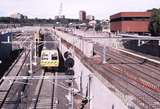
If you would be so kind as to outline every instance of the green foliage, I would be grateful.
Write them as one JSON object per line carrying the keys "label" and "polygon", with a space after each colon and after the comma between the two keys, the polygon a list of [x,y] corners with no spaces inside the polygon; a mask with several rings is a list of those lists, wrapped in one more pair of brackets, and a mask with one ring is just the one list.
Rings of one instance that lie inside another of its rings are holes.
{"label": "green foliage", "polygon": [[15,19],[8,17],[0,17],[0,23],[14,23],[15,22],[19,23],[22,22],[18,19]]}
{"label": "green foliage", "polygon": [[97,24],[95,27],[95,31],[102,31],[102,27],[101,24]]}
{"label": "green foliage", "polygon": [[155,8],[149,11],[152,12],[152,15],[150,19],[149,29],[150,33],[154,36],[156,36],[160,35],[160,7],[159,9],[155,9]]}
{"label": "green foliage", "polygon": [[9,23],[7,24],[12,23],[16,23],[26,25],[41,24],[56,24],[56,22],[58,22],[62,24],[77,23],[82,23],[82,22],[78,20],[80,19],[42,19],[38,18],[30,19],[16,19],[8,17],[0,17],[0,23]]}

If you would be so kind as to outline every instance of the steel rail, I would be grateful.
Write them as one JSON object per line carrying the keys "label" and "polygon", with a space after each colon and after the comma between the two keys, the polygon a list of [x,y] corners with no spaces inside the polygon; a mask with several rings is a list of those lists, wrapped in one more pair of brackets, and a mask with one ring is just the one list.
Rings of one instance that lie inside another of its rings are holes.
{"label": "steel rail", "polygon": [[[9,88],[9,91],[8,89],[3,100],[1,104],[0,103],[0,108],[2,108],[2,107],[5,102],[10,91],[15,81],[14,79]],[[17,74],[15,75],[18,76],[19,75],[21,71],[23,66],[24,66],[25,62],[27,59],[29,55],[29,51],[27,54],[28,55],[26,55],[24,60],[23,61],[22,65],[20,67],[20,69],[19,69]]]}
{"label": "steel rail", "polygon": [[[32,109],[36,109],[38,101],[41,91],[44,79],[40,79],[37,85],[38,85],[36,88],[36,92],[35,93],[36,97],[35,102],[33,106],[31,106],[31,109],[34,108]],[[45,71],[43,70],[42,69],[42,74],[40,75],[44,76],[45,75]]]}
{"label": "steel rail", "polygon": [[[112,72],[107,69],[104,67],[102,68],[106,70],[106,71],[111,73],[123,80],[126,81],[127,84],[130,84],[135,87],[139,90],[146,94],[158,102],[160,102],[160,99],[159,99],[151,94],[149,92],[148,94],[148,90],[147,92],[146,89],[140,86],[137,86],[135,85],[131,82],[126,79],[124,79],[125,77],[126,76],[122,75],[123,77],[120,76],[121,73],[117,73],[117,70],[113,71]],[[133,94],[134,92],[131,93]],[[113,70],[113,69],[112,68],[112,70]],[[118,72],[119,72],[119,71],[118,70]],[[130,79],[130,78],[129,77],[129,79]],[[131,80],[132,80],[132,79],[131,78]],[[144,89],[141,89],[142,88]],[[131,91],[130,90],[130,92],[131,92]],[[134,94],[134,95],[135,95],[136,94]],[[138,98],[139,98],[139,97],[138,96]],[[149,104],[148,103],[148,105],[149,105]]]}
{"label": "steel rail", "polygon": [[[7,76],[11,71],[17,63],[23,54],[24,51],[21,52],[21,53],[14,62],[5,73],[4,76]],[[4,80],[3,77],[0,79],[0,86],[2,84]]]}

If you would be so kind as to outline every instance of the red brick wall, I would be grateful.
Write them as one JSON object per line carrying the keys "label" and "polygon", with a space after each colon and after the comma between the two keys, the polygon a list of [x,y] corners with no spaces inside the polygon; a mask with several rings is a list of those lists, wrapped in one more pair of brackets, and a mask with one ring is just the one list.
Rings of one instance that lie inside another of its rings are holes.
{"label": "red brick wall", "polygon": [[111,22],[111,31],[117,32],[115,31],[126,32],[148,32],[148,30],[149,22],[147,21],[124,21],[120,22]]}
{"label": "red brick wall", "polygon": [[122,32],[150,32],[148,31],[149,21],[122,21]]}
{"label": "red brick wall", "polygon": [[111,23],[110,27],[112,32],[122,31],[122,27],[121,22],[111,22]]}

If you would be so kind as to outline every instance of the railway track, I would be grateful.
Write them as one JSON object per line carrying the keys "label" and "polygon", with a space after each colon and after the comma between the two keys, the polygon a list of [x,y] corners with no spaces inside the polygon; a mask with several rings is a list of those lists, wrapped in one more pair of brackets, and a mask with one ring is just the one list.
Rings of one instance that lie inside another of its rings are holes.
{"label": "railway track", "polygon": [[[159,75],[160,68],[159,70],[155,70],[151,68],[150,69],[148,65],[147,67],[145,63],[143,64],[142,60],[136,60],[126,56],[122,55],[119,52],[119,54],[112,51],[109,51],[107,55],[105,55],[111,59],[108,62],[108,63],[113,65],[113,66],[119,70],[120,70],[124,73],[126,73],[134,76],[140,79],[145,82],[147,83],[145,84],[150,84],[152,88],[152,86],[154,86],[156,90],[153,89],[154,91],[159,93],[160,91],[159,85],[160,81],[160,73]],[[101,49],[96,49],[96,50],[99,54],[101,53]]]}
{"label": "railway track", "polygon": [[[16,79],[16,76],[24,76],[28,75],[28,69],[29,71],[28,67],[27,62],[28,64],[28,59],[30,51],[31,50],[25,50],[23,49],[22,53],[21,53],[9,69],[3,76],[1,80],[0,81],[0,108],[17,108],[19,106],[20,98],[19,100],[20,96],[20,93],[23,92],[23,89],[25,85],[26,81],[26,80],[17,81]],[[30,40],[31,42],[31,37],[27,38],[29,37],[21,37],[17,40],[19,41]],[[8,80],[4,78],[6,77],[11,77],[9,76],[14,77],[15,77],[15,79],[10,79]],[[27,47],[28,45],[29,44],[24,44],[23,47]],[[15,41],[14,39],[13,43]]]}
{"label": "railway track", "polygon": [[142,109],[159,109],[158,105],[156,108],[154,107],[154,102],[157,102],[157,98],[156,100],[153,96],[153,99],[152,96],[141,89],[141,87],[137,87],[137,84],[136,83],[132,83],[132,81],[129,81],[128,78],[123,77],[117,73],[112,73],[116,71],[111,70],[113,71],[107,69],[104,67],[103,66],[103,70],[98,68],[99,69],[98,71],[103,73],[102,75],[110,81],[114,86],[127,95],[131,95],[137,98],[136,99],[134,102],[138,103],[139,106],[143,108]]}
{"label": "railway track", "polygon": [[[14,86],[15,82],[16,84],[16,79],[10,80],[4,80],[4,76],[1,81],[0,88],[1,92],[0,93],[1,100],[0,104],[0,108],[4,107],[6,106],[4,106],[7,101],[8,103],[9,97],[10,99],[9,95]],[[14,77],[12,76],[17,76],[21,75],[23,68],[26,67],[25,64],[26,61],[29,55],[29,51],[27,54],[27,56],[23,51],[20,57],[16,63],[15,64],[13,68],[8,71],[5,75],[6,76],[10,76]],[[18,69],[14,69],[14,67],[18,67],[16,68]],[[18,63],[21,63],[21,66],[19,66],[20,64]]]}
{"label": "railway track", "polygon": [[[45,79],[40,79],[38,82],[34,95],[35,95],[34,102],[31,104],[30,109],[56,109],[56,105],[55,100],[56,100],[55,95],[55,85],[52,83],[55,83],[56,80],[55,79],[51,80]],[[45,72],[43,69],[41,75],[42,76],[51,76],[55,75],[55,71],[54,73],[52,72]]]}
{"label": "railway track", "polygon": [[[109,56],[112,60],[111,64],[101,65],[104,67],[102,67],[104,71],[103,70],[104,74],[103,75],[107,77],[105,78],[109,78],[110,82],[115,84],[114,85],[119,89],[125,91],[126,95],[128,92],[130,93],[136,97],[138,99],[134,102],[136,102],[145,109],[159,109],[160,107],[160,95],[159,90],[155,90],[150,87],[152,86],[145,86],[144,83],[142,85],[142,81],[136,81],[138,80],[136,76],[143,77],[143,79],[146,79],[147,77],[147,80],[155,85],[157,84],[155,82],[159,83],[159,79],[155,77],[151,77],[154,75],[147,74],[143,72],[146,70],[142,71],[138,70],[135,68],[141,64],[134,64],[137,66],[135,67],[133,67],[131,63],[131,65],[127,64],[121,65],[122,64],[125,62],[130,62],[132,63],[137,61],[138,62],[140,61],[130,60],[126,60],[129,59],[125,56],[121,56],[119,53],[117,57],[117,53],[110,53],[110,52],[106,55]],[[101,54],[102,48],[96,48],[96,53],[97,51],[100,55]],[[130,70],[121,70],[122,68],[128,69]],[[112,64],[114,63],[112,62],[117,63],[119,62],[121,64]],[[123,90],[123,88],[125,89],[127,90]],[[155,74],[157,74],[156,72]],[[158,86],[157,88],[159,88]]]}

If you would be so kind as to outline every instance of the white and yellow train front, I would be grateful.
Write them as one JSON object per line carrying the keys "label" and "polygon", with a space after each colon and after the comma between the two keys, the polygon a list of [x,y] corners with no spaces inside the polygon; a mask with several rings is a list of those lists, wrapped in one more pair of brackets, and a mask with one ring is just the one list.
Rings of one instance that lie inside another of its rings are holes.
{"label": "white and yellow train front", "polygon": [[58,68],[59,66],[59,57],[58,50],[52,49],[54,50],[50,50],[44,49],[46,50],[42,50],[41,55],[41,57],[40,64],[42,68]]}

